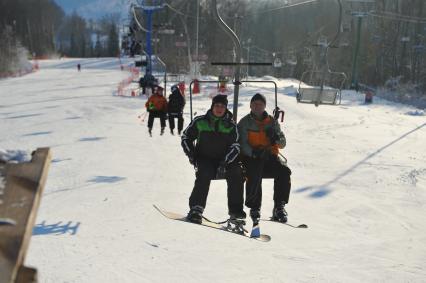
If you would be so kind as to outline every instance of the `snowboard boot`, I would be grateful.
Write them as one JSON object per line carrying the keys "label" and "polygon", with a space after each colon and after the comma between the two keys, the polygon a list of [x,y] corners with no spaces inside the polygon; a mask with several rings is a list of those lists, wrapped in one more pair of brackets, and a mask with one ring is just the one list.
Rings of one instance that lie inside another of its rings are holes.
{"label": "snowboard boot", "polygon": [[259,223],[260,217],[260,210],[258,209],[251,209],[250,212],[250,216],[253,222],[253,225],[257,225]]}
{"label": "snowboard boot", "polygon": [[285,203],[279,203],[281,204],[276,204],[273,210],[273,215],[271,219],[274,221],[283,222],[281,223],[286,223],[288,219],[288,214],[286,210],[285,209]]}
{"label": "snowboard boot", "polygon": [[164,127],[162,127],[161,130],[160,135],[163,135],[164,133]]}
{"label": "snowboard boot", "polygon": [[241,234],[245,234],[243,233],[247,232],[244,228],[245,223],[246,225],[245,219],[245,215],[233,215],[231,214],[229,219],[227,221],[227,225],[226,229],[234,233]]}
{"label": "snowboard boot", "polygon": [[152,128],[148,128],[149,135],[152,137]]}
{"label": "snowboard boot", "polygon": [[192,207],[191,208],[189,212],[186,217],[186,219],[190,222],[198,224],[201,224],[202,222],[202,215],[204,208],[201,206],[197,205]]}

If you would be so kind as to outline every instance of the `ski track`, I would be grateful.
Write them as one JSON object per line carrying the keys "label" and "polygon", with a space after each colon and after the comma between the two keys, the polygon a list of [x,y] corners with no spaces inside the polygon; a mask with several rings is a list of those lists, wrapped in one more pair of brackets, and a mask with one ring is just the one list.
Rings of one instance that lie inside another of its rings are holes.
{"label": "ski track", "polygon": [[[426,185],[425,116],[405,115],[414,108],[377,99],[370,105],[364,105],[362,95],[347,91],[340,106],[298,104],[291,92],[298,84],[294,79],[278,80],[278,106],[285,111],[285,121],[282,127],[287,138],[287,146],[282,152],[287,158],[292,171],[292,194],[287,207],[291,224],[308,223],[309,229],[296,229],[275,223],[261,222],[261,231],[272,236],[271,243],[261,243],[230,234],[166,219],[153,209],[152,204],[183,214],[188,211],[188,198],[193,187],[194,171],[181,149],[179,135],[171,136],[167,129],[163,137],[159,135],[159,121],[155,121],[152,139],[148,136],[146,124],[137,119],[144,111],[145,97],[127,98],[114,95],[118,83],[130,74],[120,71],[117,58],[69,59],[40,61],[41,71],[18,78],[0,80],[0,132],[0,148],[32,150],[38,147],[51,147],[53,158],[37,218],[38,232],[33,235],[25,263],[37,268],[41,282],[384,282],[424,282],[426,275],[426,233],[425,222]],[[225,181],[213,181],[204,215],[214,220],[224,220],[227,216]],[[250,83],[242,86],[238,114],[239,119],[248,113],[250,97],[257,92],[266,94],[267,110],[272,112],[274,92],[270,86]],[[215,90],[211,87],[193,98],[193,107],[199,116],[211,107],[209,95]],[[263,180],[262,217],[269,217],[272,210],[272,180]],[[185,126],[189,124],[189,98],[184,112]],[[76,70],[76,63],[82,63],[82,73]],[[230,110],[234,100],[230,94]]]}

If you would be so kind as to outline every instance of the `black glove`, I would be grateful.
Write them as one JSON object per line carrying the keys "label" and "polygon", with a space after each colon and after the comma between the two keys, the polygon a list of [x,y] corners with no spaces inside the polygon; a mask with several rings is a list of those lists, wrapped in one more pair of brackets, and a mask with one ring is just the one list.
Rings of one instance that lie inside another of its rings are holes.
{"label": "black glove", "polygon": [[223,160],[219,165],[218,169],[217,167],[216,178],[218,179],[225,178],[226,172],[226,164]]}
{"label": "black glove", "polygon": [[279,139],[279,137],[274,128],[275,127],[272,127],[268,128],[265,132],[271,143],[271,145],[277,144],[276,143]]}
{"label": "black glove", "polygon": [[270,151],[265,148],[257,148],[252,150],[252,158],[257,159],[267,159],[269,157],[270,153]]}

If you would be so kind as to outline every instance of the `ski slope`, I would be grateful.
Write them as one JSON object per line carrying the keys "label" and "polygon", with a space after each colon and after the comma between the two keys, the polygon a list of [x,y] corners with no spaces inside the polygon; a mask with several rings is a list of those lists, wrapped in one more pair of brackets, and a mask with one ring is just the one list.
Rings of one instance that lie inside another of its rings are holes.
{"label": "ski slope", "polygon": [[[40,147],[51,147],[53,158],[25,263],[38,269],[40,282],[289,282],[425,282],[426,273],[426,117],[413,108],[375,98],[374,105],[364,105],[362,95],[346,91],[341,106],[316,106],[297,103],[293,94],[297,80],[279,80],[278,106],[285,110],[285,120],[282,126],[287,138],[287,146],[283,151],[292,170],[292,193],[287,207],[290,224],[309,224],[309,229],[298,229],[272,222],[261,222],[261,231],[272,236],[271,242],[264,243],[208,228],[166,219],[153,208],[153,203],[166,210],[186,214],[194,179],[194,172],[180,146],[180,138],[167,133],[160,137],[159,120],[155,121],[152,139],[148,134],[146,124],[137,119],[144,111],[145,99],[114,96],[119,82],[129,75],[120,70],[116,59],[71,59],[42,61],[40,71],[23,77],[0,80],[0,150],[30,150]],[[227,218],[225,181],[213,181],[204,215],[214,220],[223,220]],[[250,97],[258,91],[267,97],[267,110],[273,110],[273,85],[252,84],[241,87],[238,118],[248,113]],[[264,180],[262,216],[268,219],[272,210],[272,180]],[[194,112],[203,113],[211,106],[207,92],[194,98]],[[189,121],[189,102],[185,111],[185,126]],[[76,63],[82,63],[82,72],[77,72]],[[231,94],[229,108],[233,109]]]}

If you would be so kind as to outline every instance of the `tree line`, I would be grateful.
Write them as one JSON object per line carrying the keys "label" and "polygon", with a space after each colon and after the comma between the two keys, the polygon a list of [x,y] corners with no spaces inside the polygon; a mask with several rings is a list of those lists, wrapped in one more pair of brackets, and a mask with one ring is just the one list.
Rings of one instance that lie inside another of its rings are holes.
{"label": "tree line", "polygon": [[[243,60],[253,62],[271,62],[278,60],[283,63],[278,67],[242,67],[243,74],[256,76],[269,75],[300,78],[305,71],[318,69],[322,62],[323,53],[319,43],[331,41],[338,32],[338,39],[328,50],[327,65],[330,70],[347,73],[348,79],[346,88],[355,80],[361,84],[377,86],[405,83],[410,84],[417,90],[426,92],[426,41],[426,5],[424,0],[390,0],[356,1],[342,0],[342,12],[340,16],[338,0],[299,1],[293,0],[269,0],[263,1],[241,0],[218,0],[219,14],[241,39]],[[61,55],[75,57],[115,56],[119,53],[118,38],[119,20],[118,15],[108,15],[99,20],[87,20],[75,13],[68,15],[52,0],[0,0],[0,73],[9,68],[28,50],[29,56],[44,56]],[[235,51],[232,42],[215,20],[212,13],[211,0],[168,0],[164,9],[154,13],[153,51],[165,61],[170,71],[187,72],[193,68],[197,49],[204,74],[219,74],[227,71],[227,67],[212,66],[211,62],[235,60]],[[144,48],[145,31],[139,29],[130,12],[130,24],[128,30],[139,30],[136,39],[140,49]],[[198,32],[198,48],[196,48],[197,12],[197,3],[199,3]],[[142,12],[138,21],[144,25],[145,20]],[[174,30],[173,34],[163,32],[167,29]]]}
{"label": "tree line", "polygon": [[119,52],[118,15],[107,15],[98,20],[88,20],[81,17],[76,13],[68,15],[52,0],[0,0],[0,33],[1,37],[0,46],[0,73],[12,72],[19,68],[19,63],[30,58],[39,58],[57,56],[84,57],[117,56]]}
{"label": "tree line", "polygon": [[[272,62],[277,59],[283,63],[280,67],[243,67],[243,73],[251,75],[274,75],[280,77],[294,77],[300,79],[303,72],[316,69],[322,63],[321,42],[330,42],[338,34],[337,40],[328,50],[327,62],[329,70],[347,73],[348,78],[346,87],[350,87],[355,78],[360,85],[381,86],[394,82],[409,83],[418,90],[426,92],[426,51],[425,47],[426,25],[426,5],[424,0],[389,0],[355,1],[342,0],[341,15],[337,0],[302,1],[287,0],[250,1],[246,0],[218,0],[219,14],[240,38],[242,45],[242,56],[244,61],[261,62]],[[210,65],[216,61],[233,61],[235,54],[232,42],[215,21],[212,12],[211,1],[200,1],[170,0],[165,8],[154,14],[154,37],[158,39],[155,45],[155,53],[161,57],[173,71],[190,70],[195,55],[197,2],[199,2],[199,41],[198,50],[203,64],[202,71],[207,74],[223,72],[225,68]],[[173,35],[163,34],[160,30],[172,27],[175,31]],[[142,45],[146,33],[141,31]],[[301,2],[307,2],[302,5],[296,5]]]}

